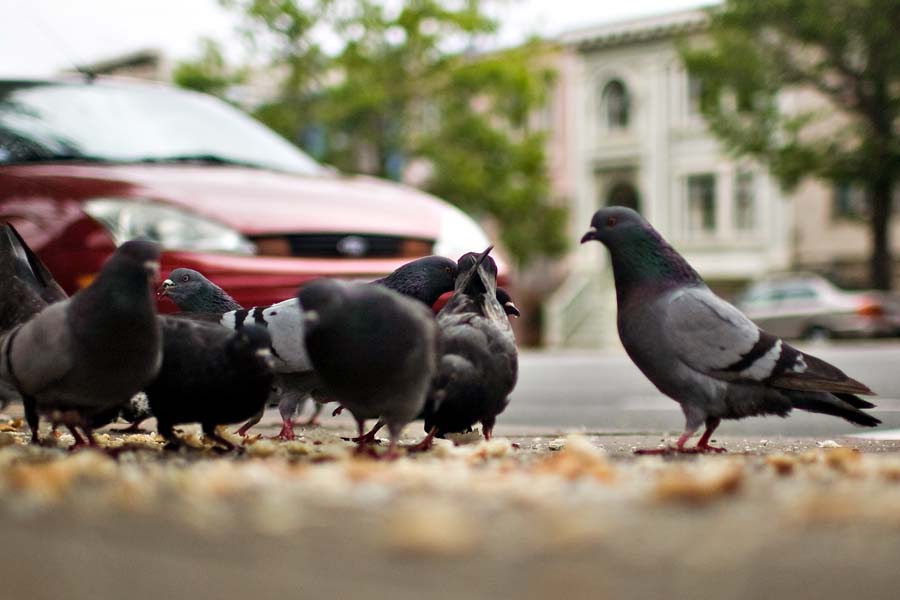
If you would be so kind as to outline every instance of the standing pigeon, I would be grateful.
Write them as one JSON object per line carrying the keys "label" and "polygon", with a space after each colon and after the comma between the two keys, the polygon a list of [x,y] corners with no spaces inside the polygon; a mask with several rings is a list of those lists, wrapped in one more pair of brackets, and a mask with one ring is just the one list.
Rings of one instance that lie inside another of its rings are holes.
{"label": "standing pigeon", "polygon": [[[276,377],[274,385],[280,396],[279,409],[283,424],[279,437],[283,439],[294,439],[292,418],[300,403],[321,385],[308,358],[303,340],[303,322],[302,311],[296,297],[270,306],[232,310],[224,313],[218,320],[221,324],[231,329],[238,329],[250,323],[267,327],[272,338]],[[384,278],[372,282],[372,284],[388,288],[414,299],[430,307],[445,293],[452,291],[457,271],[457,263],[444,257],[428,256],[406,263]],[[174,285],[160,292],[187,304],[179,304],[179,308],[187,312],[203,310],[203,306],[190,304],[188,295],[173,296],[173,291],[179,287],[179,282],[170,278]],[[260,420],[260,414],[240,428],[239,433],[244,434]]]}
{"label": "standing pigeon", "polygon": [[[873,427],[881,422],[860,409],[875,407],[854,394],[873,394],[867,386],[854,380],[830,364],[798,350],[762,330],[731,305],[715,295],[696,272],[637,212],[623,207],[607,207],[596,212],[581,243],[596,239],[606,245],[610,252],[617,295],[619,336],[624,347],[635,364],[660,391],[679,403],[686,418],[686,428],[673,450],[694,452],[725,451],[709,445],[710,436],[722,420],[770,414],[786,417],[794,408],[841,417],[857,425]],[[694,450],[685,450],[684,445],[703,423],[707,427]]]}
{"label": "standing pigeon", "polygon": [[271,339],[265,328],[249,324],[238,331],[229,331],[216,324],[175,317],[161,317],[163,332],[163,361],[157,377],[145,388],[150,407],[158,422],[158,431],[169,443],[168,448],[178,447],[179,441],[173,431],[173,425],[199,421],[205,435],[228,450],[233,449],[233,444],[217,435],[216,426],[244,421],[263,409],[270,390],[273,376],[272,371]]}
{"label": "standing pigeon", "polygon": [[430,311],[423,305],[382,286],[343,283],[325,279],[305,285],[299,292],[299,299],[305,311],[305,345],[316,371],[331,393],[356,418],[361,439],[366,419],[379,418],[385,422],[390,432],[389,458],[395,456],[398,441],[404,427],[421,412],[435,370],[437,325]]}
{"label": "standing pigeon", "polygon": [[440,333],[440,351],[438,367],[424,412],[425,428],[428,435],[418,447],[423,449],[429,446],[433,437],[466,430],[476,423],[481,422],[485,439],[490,439],[497,415],[503,411],[509,402],[509,395],[517,382],[518,358],[515,340],[505,309],[498,300],[496,283],[497,267],[487,248],[482,254],[467,253],[458,260],[459,273],[453,296],[437,316]]}
{"label": "standing pigeon", "polygon": [[[64,299],[68,297],[36,254],[31,250],[12,225],[8,223],[0,226],[0,333],[5,332],[27,321],[50,304]],[[0,410],[4,410],[10,401],[19,397],[16,391],[8,386],[0,385]]]}
{"label": "standing pigeon", "polygon": [[31,250],[12,225],[8,223],[0,226],[0,332],[6,331],[28,320],[50,304],[63,300],[68,297],[36,254]]}
{"label": "standing pigeon", "polygon": [[69,299],[52,304],[26,323],[10,331],[0,343],[0,377],[13,386],[22,397],[33,442],[39,442],[39,414],[47,415],[53,422],[67,425],[71,429],[81,426],[91,444],[94,418],[123,406],[156,375],[161,361],[160,334],[152,291],[153,281],[158,274],[160,249],[157,244],[145,241],[129,241],[119,247],[92,283]]}

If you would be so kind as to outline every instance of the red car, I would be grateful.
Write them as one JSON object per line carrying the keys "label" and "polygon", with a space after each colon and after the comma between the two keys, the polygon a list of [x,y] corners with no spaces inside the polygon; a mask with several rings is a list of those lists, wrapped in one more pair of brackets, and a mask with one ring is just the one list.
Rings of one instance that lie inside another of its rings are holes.
{"label": "red car", "polygon": [[434,253],[457,259],[463,252],[483,250],[489,243],[482,229],[460,210],[430,195],[402,185],[365,176],[348,176],[323,166],[251,118],[215,98],[162,85],[105,79],[77,80],[0,81],[0,222],[12,221],[70,294],[89,282],[119,242],[141,236],[163,244],[163,273],[180,266],[202,271],[245,306],[268,304],[293,296],[299,283],[323,276],[366,279],[379,278],[409,260]]}

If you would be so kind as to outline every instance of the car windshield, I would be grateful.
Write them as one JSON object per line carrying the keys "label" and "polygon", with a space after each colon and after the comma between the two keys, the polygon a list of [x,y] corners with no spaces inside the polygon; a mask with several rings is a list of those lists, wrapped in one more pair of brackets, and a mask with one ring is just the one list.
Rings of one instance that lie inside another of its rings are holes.
{"label": "car windshield", "polygon": [[210,164],[232,164],[304,174],[320,173],[323,168],[298,149],[262,125],[233,107],[210,96],[162,86],[107,83],[17,82],[0,82],[0,164],[63,161],[129,163],[167,163],[194,162]]}

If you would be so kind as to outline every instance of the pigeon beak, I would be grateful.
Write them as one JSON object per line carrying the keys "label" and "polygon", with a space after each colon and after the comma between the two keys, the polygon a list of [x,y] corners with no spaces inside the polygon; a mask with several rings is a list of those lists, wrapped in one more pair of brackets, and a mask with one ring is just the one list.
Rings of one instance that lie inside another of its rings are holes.
{"label": "pigeon beak", "polygon": [[175,283],[169,279],[165,279],[157,291],[158,296],[166,296],[171,288],[175,287]]}
{"label": "pigeon beak", "polygon": [[582,237],[580,241],[582,244],[589,241],[598,239],[596,237],[597,231],[596,227],[591,227]]}
{"label": "pigeon beak", "polygon": [[480,254],[476,260],[475,266],[463,274],[457,281],[455,288],[457,290],[465,290],[469,285],[473,277],[477,274],[481,280],[485,285],[485,287],[489,289],[487,283],[488,283],[487,276],[482,267],[482,263],[489,254],[493,248],[492,244]]}
{"label": "pigeon beak", "polygon": [[511,300],[503,305],[505,313],[509,316],[520,317],[521,315],[519,310]]}
{"label": "pigeon beak", "polygon": [[255,351],[255,355],[263,359],[266,365],[270,368],[274,367],[275,362],[274,357],[270,348],[261,348]]}

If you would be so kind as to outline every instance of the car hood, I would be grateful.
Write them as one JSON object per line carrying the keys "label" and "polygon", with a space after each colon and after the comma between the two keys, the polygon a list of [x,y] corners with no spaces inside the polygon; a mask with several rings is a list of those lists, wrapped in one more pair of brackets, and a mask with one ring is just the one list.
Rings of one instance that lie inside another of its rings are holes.
{"label": "car hood", "polygon": [[195,165],[34,165],[26,167],[30,177],[58,178],[74,184],[74,180],[94,180],[92,188],[100,192],[106,182],[120,196],[151,199],[178,206],[230,226],[248,236],[311,231],[348,233],[361,232],[437,239],[445,206],[433,196],[403,185],[370,177],[326,173],[312,176],[277,172],[242,167]]}

